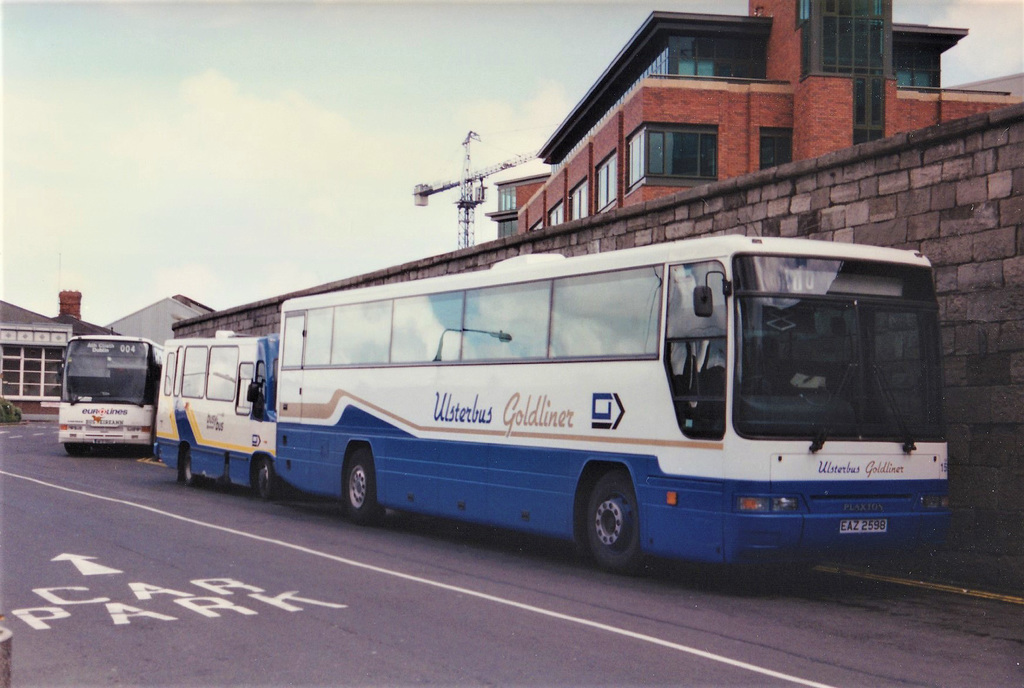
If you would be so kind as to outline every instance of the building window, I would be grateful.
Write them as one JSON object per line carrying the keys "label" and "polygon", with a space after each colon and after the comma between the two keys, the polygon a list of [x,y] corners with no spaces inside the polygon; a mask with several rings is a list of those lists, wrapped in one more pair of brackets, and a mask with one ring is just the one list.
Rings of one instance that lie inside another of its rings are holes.
{"label": "building window", "polygon": [[762,128],[760,135],[760,169],[766,169],[792,161],[792,129],[778,129]]}
{"label": "building window", "polygon": [[701,180],[717,179],[717,131],[708,127],[698,129],[666,130],[648,129],[644,134],[647,140],[646,153],[646,175],[691,178]]}
{"label": "building window", "polygon": [[518,225],[518,220],[506,220],[498,222],[498,238],[503,238],[515,235],[517,233]]}
{"label": "building window", "polygon": [[811,0],[796,0],[797,7],[797,11],[796,15],[798,28],[804,24],[810,19],[811,13]]}
{"label": "building window", "polygon": [[940,88],[940,55],[936,53],[917,50],[906,50],[894,49],[894,67],[898,86],[907,87]]}
{"label": "building window", "polygon": [[[892,29],[892,0],[812,0],[806,3],[797,0],[798,26],[801,30],[803,73],[866,75],[884,75],[888,70],[889,55],[886,45],[886,36]],[[806,14],[805,21],[798,18]]]}
{"label": "building window", "polygon": [[617,157],[614,153],[598,166],[596,173],[597,201],[597,208],[600,212],[615,202],[617,198]]}
{"label": "building window", "polygon": [[628,144],[628,161],[629,167],[628,182],[627,186],[631,188],[643,179],[645,171],[645,158],[644,133],[641,131],[632,137]]}
{"label": "building window", "polygon": [[589,201],[588,184],[586,179],[585,179],[570,191],[570,219],[575,220],[587,217],[589,214]]}
{"label": "building window", "polygon": [[508,186],[506,187],[501,187],[499,192],[498,207],[498,211],[508,211],[517,209],[517,191],[515,186]]}
{"label": "building window", "polygon": [[530,226],[528,231],[532,232],[541,230],[543,226],[543,225],[541,220],[537,220],[534,224]]}
{"label": "building window", "polygon": [[713,37],[686,37],[676,36],[669,39],[670,64],[674,64],[675,68],[674,73],[686,76],[693,76],[762,79],[766,79],[766,43],[761,40]]}
{"label": "building window", "polygon": [[885,19],[882,0],[828,0],[823,5],[821,70],[826,73],[861,74],[882,74],[884,70]]}
{"label": "building window", "polygon": [[57,347],[23,346],[14,346],[4,345],[2,353],[2,396],[15,399],[59,399],[61,395],[60,388],[60,369],[63,358],[63,348]]}
{"label": "building window", "polygon": [[564,207],[562,202],[559,202],[547,212],[547,226],[553,226],[564,223]]}
{"label": "building window", "polygon": [[854,79],[854,114],[853,143],[857,144],[882,138],[884,134],[884,80],[879,77],[872,78],[858,77]]}
{"label": "building window", "polygon": [[[892,32],[892,0],[814,0],[805,7],[810,13],[809,20],[802,25],[802,62],[804,74],[812,73],[849,75],[853,77],[853,144],[874,140],[884,136],[885,109],[884,80],[887,73],[891,74],[892,56],[885,37]],[[798,13],[805,10],[802,4],[798,4]]]}
{"label": "building window", "polygon": [[816,44],[815,37],[815,29],[813,23],[809,21],[809,14],[808,18],[802,21],[799,26],[801,45],[801,75],[806,76],[814,71],[816,53],[814,49]]}

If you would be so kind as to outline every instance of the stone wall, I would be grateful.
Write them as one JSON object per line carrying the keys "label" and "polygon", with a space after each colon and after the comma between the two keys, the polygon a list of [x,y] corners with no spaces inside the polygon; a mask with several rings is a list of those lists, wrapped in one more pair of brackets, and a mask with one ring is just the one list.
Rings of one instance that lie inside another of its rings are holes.
{"label": "stone wall", "polygon": [[[739,233],[755,236],[786,236],[917,249],[929,256],[935,265],[942,329],[946,409],[950,443],[950,489],[954,518],[948,545],[922,563],[920,556],[890,563],[909,574],[1024,593],[1024,106],[1018,105],[690,190],[635,206],[298,292],[288,296],[364,286],[484,268],[497,261],[524,253],[557,251],[571,256],[710,234]],[[176,335],[208,334],[219,328],[260,334],[278,329],[281,297],[186,321],[176,326]]]}

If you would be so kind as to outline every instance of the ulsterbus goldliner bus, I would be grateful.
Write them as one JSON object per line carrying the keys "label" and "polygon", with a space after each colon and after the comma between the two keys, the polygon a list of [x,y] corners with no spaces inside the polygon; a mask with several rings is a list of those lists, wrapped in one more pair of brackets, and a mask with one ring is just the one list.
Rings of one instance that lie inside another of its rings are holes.
{"label": "ulsterbus goldliner bus", "polygon": [[940,543],[948,527],[947,462],[942,422],[937,304],[929,261],[915,252],[816,241],[728,236],[675,242],[566,259],[548,255],[521,256],[482,271],[291,299],[283,304],[278,409],[278,476],[303,491],[340,496],[351,519],[373,521],[387,507],[578,540],[604,569],[634,570],[644,553],[709,562],[791,561],[854,550],[873,551]]}
{"label": "ulsterbus goldliner bus", "polygon": [[85,454],[94,445],[151,446],[157,387],[160,373],[162,349],[152,341],[143,338],[111,335],[73,337],[69,340],[63,365],[62,395],[59,410],[59,439],[68,454],[75,456]]}
{"label": "ulsterbus goldliner bus", "polygon": [[276,481],[274,473],[276,411],[275,407],[278,336],[257,337],[235,336],[232,332],[222,331],[212,338],[169,339],[165,344],[166,353],[157,414],[157,429],[154,455],[177,471],[178,481],[192,486],[200,476],[221,482],[250,486],[260,498],[269,499],[275,494]]}

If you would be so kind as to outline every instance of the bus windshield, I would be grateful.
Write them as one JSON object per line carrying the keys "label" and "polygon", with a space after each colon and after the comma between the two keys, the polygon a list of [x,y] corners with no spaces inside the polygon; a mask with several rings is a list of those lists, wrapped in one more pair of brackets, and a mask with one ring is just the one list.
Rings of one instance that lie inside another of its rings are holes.
{"label": "bus windshield", "polygon": [[148,401],[147,384],[149,377],[150,346],[143,342],[83,339],[69,342],[64,373],[64,401],[74,403],[83,401],[95,402],[124,403],[142,405]]}
{"label": "bus windshield", "polygon": [[909,452],[915,441],[942,439],[937,313],[930,273],[926,268],[866,262],[766,256],[736,258],[738,325],[734,423],[738,433],[747,437],[811,438],[813,451],[830,439],[899,440]]}

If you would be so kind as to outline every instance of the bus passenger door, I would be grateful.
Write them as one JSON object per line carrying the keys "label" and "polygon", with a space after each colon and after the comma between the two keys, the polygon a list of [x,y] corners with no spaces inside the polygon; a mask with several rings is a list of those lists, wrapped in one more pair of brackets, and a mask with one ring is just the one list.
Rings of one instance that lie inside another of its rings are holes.
{"label": "bus passenger door", "polygon": [[281,368],[278,383],[278,397],[279,421],[283,423],[299,422],[301,418],[302,402],[301,398],[303,378],[302,361],[305,324],[305,312],[285,315],[284,340],[282,345]]}
{"label": "bus passenger door", "polygon": [[277,455],[276,468],[277,474],[290,484],[300,489],[310,490],[314,487],[308,481],[312,439],[308,428],[302,425],[304,371],[302,366],[306,323],[306,312],[285,313],[277,393],[277,432],[276,443]]}
{"label": "bus passenger door", "polygon": [[171,419],[177,429],[175,435],[180,438],[190,436],[186,432],[188,429],[188,422],[185,410],[185,403],[182,399],[182,391],[184,376],[184,362],[185,346],[178,346],[176,354],[175,372],[173,380],[172,397],[171,410],[170,408]]}
{"label": "bus passenger door", "polygon": [[[174,398],[172,394],[176,373],[177,351],[171,349],[165,356],[163,367],[163,379],[160,389],[161,394],[158,400],[156,419],[156,431],[157,441],[163,439],[176,444],[178,437],[178,431],[174,413]],[[172,447],[171,451],[176,451],[176,447]]]}

